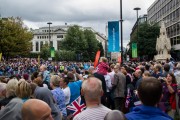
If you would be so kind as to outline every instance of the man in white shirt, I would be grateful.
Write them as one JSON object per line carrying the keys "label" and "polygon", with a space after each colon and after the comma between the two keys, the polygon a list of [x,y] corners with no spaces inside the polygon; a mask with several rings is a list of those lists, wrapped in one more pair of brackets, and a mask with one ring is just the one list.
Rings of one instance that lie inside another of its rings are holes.
{"label": "man in white shirt", "polygon": [[89,78],[83,82],[82,87],[81,93],[84,97],[86,102],[87,109],[75,116],[73,120],[104,120],[105,117],[107,113],[111,111],[110,109],[106,107],[101,104],[101,97],[103,94],[102,86],[102,82],[97,78],[93,77],[91,77]]}

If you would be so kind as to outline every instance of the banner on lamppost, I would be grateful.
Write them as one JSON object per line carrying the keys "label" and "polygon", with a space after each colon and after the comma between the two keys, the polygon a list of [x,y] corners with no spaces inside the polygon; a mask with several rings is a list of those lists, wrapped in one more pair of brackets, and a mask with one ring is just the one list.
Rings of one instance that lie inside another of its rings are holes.
{"label": "banner on lamppost", "polygon": [[132,43],[132,58],[137,58],[137,43]]}
{"label": "banner on lamppost", "polygon": [[119,27],[119,21],[109,21],[108,24],[108,52],[119,52],[119,47],[120,49],[119,41],[120,36],[119,32],[120,34]]}
{"label": "banner on lamppost", "polygon": [[52,59],[54,56],[55,58],[55,51],[54,47],[51,47],[50,51]]}

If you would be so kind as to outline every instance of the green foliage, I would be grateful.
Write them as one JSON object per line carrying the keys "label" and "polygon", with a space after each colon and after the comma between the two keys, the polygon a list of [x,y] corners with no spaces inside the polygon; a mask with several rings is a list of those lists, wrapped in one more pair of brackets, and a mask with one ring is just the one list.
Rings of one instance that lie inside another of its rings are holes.
{"label": "green foliage", "polygon": [[41,49],[40,55],[41,57],[42,58],[46,60],[50,57],[50,48],[48,44],[44,44]]}
{"label": "green foliage", "polygon": [[76,55],[74,51],[73,51],[59,50],[55,52],[55,60],[58,61],[72,61],[76,60]]}
{"label": "green foliage", "polygon": [[62,49],[68,51],[74,51],[76,57],[76,61],[77,59],[81,61],[87,61],[91,60],[93,61],[95,57],[95,55],[98,49],[101,50],[101,56],[105,55],[104,54],[104,51],[102,45],[102,43],[99,43],[96,38],[95,34],[90,30],[84,30],[84,31],[79,28],[80,27],[76,25],[69,28],[65,37],[65,38],[62,43]]}
{"label": "green foliage", "polygon": [[159,37],[160,26],[159,28],[158,24],[151,25],[146,22],[141,24],[140,24],[138,28],[138,40],[137,37],[137,29],[131,37],[131,40],[129,44],[130,45],[130,49],[129,49],[128,53],[131,54],[132,49],[131,49],[133,41],[137,43],[138,55],[138,56],[142,57],[143,56],[148,56],[151,61],[156,53],[156,42],[158,35]]}
{"label": "green foliage", "polygon": [[31,32],[25,27],[24,26],[23,22],[22,22],[21,18],[16,18],[10,17],[12,18],[0,19],[0,52],[2,52],[4,57],[8,58],[8,56],[23,55],[21,56],[28,54],[31,50],[32,46],[31,41],[33,36]]}

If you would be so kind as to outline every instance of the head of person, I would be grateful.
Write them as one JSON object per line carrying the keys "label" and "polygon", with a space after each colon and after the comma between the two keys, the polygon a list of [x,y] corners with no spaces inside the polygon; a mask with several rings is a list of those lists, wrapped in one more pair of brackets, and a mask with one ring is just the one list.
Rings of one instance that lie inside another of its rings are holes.
{"label": "head of person", "polygon": [[115,64],[111,64],[110,66],[110,70],[113,71],[114,71],[114,68]]}
{"label": "head of person", "polygon": [[176,67],[177,70],[180,70],[180,63],[178,63]]}
{"label": "head of person", "polygon": [[143,74],[143,78],[148,77],[152,76],[151,75],[149,71],[145,71]]}
{"label": "head of person", "polygon": [[15,90],[16,92],[16,87],[18,83],[18,80],[16,79],[10,79],[7,84],[6,87],[6,96],[7,98],[11,97],[15,97],[16,95]]}
{"label": "head of person", "polygon": [[108,112],[105,117],[104,120],[126,120],[124,113],[120,112],[122,111],[117,110],[113,110],[109,112]]}
{"label": "head of person", "polygon": [[161,70],[161,65],[159,64],[155,64],[154,67],[154,71],[156,72],[160,72]]}
{"label": "head of person", "polygon": [[47,103],[41,100],[35,99],[30,99],[28,100],[23,104],[21,113],[22,115],[22,119],[25,120],[53,120],[52,116],[51,115],[51,109]]}
{"label": "head of person", "polygon": [[172,82],[174,84],[178,83],[177,82],[175,77],[173,73],[168,73],[166,79],[167,77],[167,79],[168,82]]}
{"label": "head of person", "polygon": [[82,86],[81,93],[84,97],[86,101],[87,103],[87,101],[91,102],[93,101],[100,102],[101,96],[103,95],[102,82],[97,78],[93,77],[89,77],[87,80],[83,81]]}
{"label": "head of person", "polygon": [[114,68],[114,72],[117,73],[118,73],[120,65],[119,67],[119,65],[115,65]]}
{"label": "head of person", "polygon": [[47,71],[47,69],[46,65],[41,65],[40,68],[40,72],[44,72],[46,69]]}
{"label": "head of person", "polygon": [[68,77],[69,82],[73,82],[74,80],[74,74],[72,72],[68,72],[67,75],[67,79]]}
{"label": "head of person", "polygon": [[63,88],[67,86],[69,82],[69,81],[67,77],[64,77],[60,79],[60,87]]}
{"label": "head of person", "polygon": [[121,72],[125,75],[127,75],[127,71],[126,71],[125,67],[121,67]]}
{"label": "head of person", "polygon": [[30,97],[32,93],[30,84],[23,79],[21,79],[18,83],[16,87],[16,96],[20,98],[29,98]]}
{"label": "head of person", "polygon": [[51,88],[53,89],[57,87],[60,87],[60,80],[61,78],[57,75],[53,75],[52,77],[51,75],[50,84]]}
{"label": "head of person", "polygon": [[94,74],[93,73],[95,70],[94,66],[90,66],[88,70],[90,74]]}
{"label": "head of person", "polygon": [[143,79],[138,88],[138,96],[142,103],[147,106],[155,106],[160,100],[162,96],[162,86],[161,84],[156,78],[152,77],[146,77],[148,78],[143,78]]}
{"label": "head of person", "polygon": [[6,96],[6,83],[0,83],[0,98],[5,98]]}
{"label": "head of person", "polygon": [[134,74],[136,78],[137,77],[138,78],[142,76],[142,72],[139,68],[138,70],[136,70]]}
{"label": "head of person", "polygon": [[170,66],[167,62],[164,66],[164,71],[169,72],[170,68]]}
{"label": "head of person", "polygon": [[99,62],[103,62],[106,63],[108,61],[106,57],[101,57],[99,61]]}

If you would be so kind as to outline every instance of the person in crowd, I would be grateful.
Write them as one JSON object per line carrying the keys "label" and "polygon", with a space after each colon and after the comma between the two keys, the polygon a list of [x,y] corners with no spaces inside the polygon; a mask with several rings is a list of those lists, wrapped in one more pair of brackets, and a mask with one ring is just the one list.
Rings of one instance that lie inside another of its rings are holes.
{"label": "person in crowd", "polygon": [[163,77],[163,76],[161,72],[162,68],[161,64],[156,64],[154,65],[154,69],[152,75],[152,76],[156,78]]}
{"label": "person in crowd", "polygon": [[137,80],[136,84],[135,89],[137,89],[139,85],[142,80],[142,72],[139,68],[138,70],[136,70],[134,74],[137,79]]}
{"label": "person in crowd", "polygon": [[22,109],[22,113],[21,111],[22,116],[22,120],[53,120],[53,118],[51,114],[51,109],[47,103],[41,100],[35,99],[30,99],[28,100],[23,104]]}
{"label": "person in crowd", "polygon": [[164,82],[162,83],[163,89],[163,96],[159,105],[159,106],[163,111],[167,113],[168,113],[173,119],[175,114],[176,108],[176,100],[175,96],[177,91],[177,84],[176,79],[173,73],[168,73],[166,78],[163,78]]}
{"label": "person in crowd", "polygon": [[91,67],[90,65],[89,70],[90,75],[88,76],[93,76],[101,80],[102,84],[103,91],[104,93],[102,97],[101,98],[101,103],[104,105],[106,105],[106,100],[107,94],[106,90],[107,90],[106,86],[106,82],[104,76],[104,75],[98,73],[96,69],[95,71],[95,69],[92,65]]}
{"label": "person in crowd", "polygon": [[20,79],[20,80],[17,85],[16,87],[16,91],[14,92],[16,92],[16,96],[20,98],[20,100],[21,98],[23,102],[27,101],[30,97],[32,93],[30,84],[23,79]]}
{"label": "person in crowd", "polygon": [[163,77],[167,77],[167,75],[170,71],[170,65],[166,63],[163,67],[164,67],[164,69],[162,75]]}
{"label": "person in crowd", "polygon": [[0,106],[1,108],[7,105],[12,99],[16,97],[16,92],[15,94],[17,83],[18,85],[18,80],[16,79],[10,79],[6,86],[6,97],[0,101]]}
{"label": "person in crowd", "polygon": [[69,81],[67,77],[62,77],[60,80],[60,86],[64,93],[65,97],[65,101],[66,107],[69,103],[70,101],[71,91],[70,93],[70,88],[68,86]]}
{"label": "person in crowd", "polygon": [[65,119],[67,115],[65,101],[65,96],[63,90],[61,89],[59,83],[60,85],[60,79],[61,79],[58,75],[54,75],[52,77],[51,76],[50,85],[52,89],[51,91],[53,95],[53,97],[60,111],[63,115],[63,116]]}
{"label": "person in crowd", "polygon": [[42,100],[48,104],[51,109],[51,114],[54,120],[59,120],[61,118],[60,113],[57,107],[56,108],[56,104],[55,104],[53,96],[51,92],[48,88],[44,87],[41,87],[37,86],[34,92],[34,98],[41,100]]}
{"label": "person in crowd", "polygon": [[0,120],[22,120],[21,113],[21,111],[23,103],[22,99],[15,97],[17,98],[13,98],[1,111],[0,109]]}
{"label": "person in crowd", "polygon": [[120,67],[119,65],[115,65],[114,68],[115,73],[114,77],[114,81],[112,82],[112,86],[113,88],[111,89],[114,89],[114,97],[115,109],[118,110],[123,111],[124,107],[125,99],[124,100],[125,96],[126,78],[124,74],[120,71]]}
{"label": "person in crowd", "polygon": [[158,108],[157,109],[157,104],[158,104],[162,96],[163,90],[162,92],[162,87],[161,83],[155,78],[153,77],[149,77],[147,78],[143,78],[143,79],[138,88],[138,96],[142,103],[142,105],[134,107],[132,111],[132,112],[125,114],[125,117],[129,120],[173,120],[172,118]]}
{"label": "person in crowd", "polygon": [[0,83],[0,100],[4,99],[6,96],[6,85],[8,84],[4,83]]}
{"label": "person in crowd", "polygon": [[71,96],[70,97],[70,102],[68,103],[71,103],[80,96],[80,91],[82,83],[82,80],[84,80],[83,77],[82,77],[78,75],[78,79],[80,79],[78,81],[74,81],[74,74],[72,72],[68,72],[67,77],[67,78],[69,81],[68,86],[70,89]]}
{"label": "person in crowd", "polygon": [[106,75],[108,71],[109,67],[109,65],[107,63],[107,58],[103,57],[101,57],[99,61],[99,63],[97,67],[97,72],[102,75]]}
{"label": "person in crowd", "polygon": [[107,114],[104,119],[105,120],[126,120],[124,113],[120,112],[122,111],[117,110],[113,110],[108,113]]}
{"label": "person in crowd", "polygon": [[73,120],[104,120],[105,117],[107,113],[111,111],[110,109],[106,107],[101,104],[101,96],[103,95],[102,84],[102,83],[98,78],[94,77],[89,77],[87,80],[83,81],[81,93],[84,97],[86,102],[86,108],[87,106],[86,110],[83,111],[75,116]]}
{"label": "person in crowd", "polygon": [[151,75],[149,71],[144,71],[144,72],[142,76],[143,78],[147,77],[151,77]]}
{"label": "person in crowd", "polygon": [[44,83],[49,87],[47,88],[51,89],[50,86],[50,72],[48,71],[46,66],[45,65],[41,65],[40,68],[40,72],[42,72],[43,76],[43,83]]}

